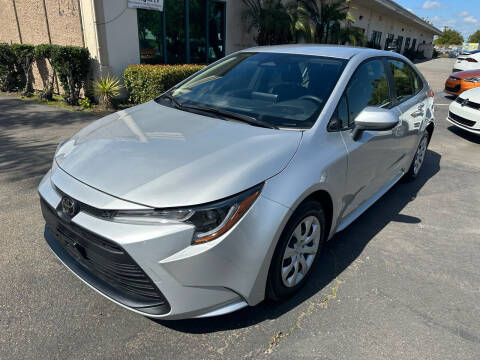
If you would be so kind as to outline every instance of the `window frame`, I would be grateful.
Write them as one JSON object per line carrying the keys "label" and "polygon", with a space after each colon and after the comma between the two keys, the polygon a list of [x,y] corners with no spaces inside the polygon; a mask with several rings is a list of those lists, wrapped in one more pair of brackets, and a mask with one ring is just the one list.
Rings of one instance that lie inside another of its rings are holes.
{"label": "window frame", "polygon": [[[385,57],[385,63],[387,67],[387,71],[389,75],[391,84],[391,89],[394,95],[394,101],[395,105],[391,108],[401,105],[405,102],[410,100],[419,94],[425,87],[425,82],[416,69],[409,64],[404,60],[400,58],[388,56],[389,57]],[[409,97],[400,101],[397,98],[397,96],[395,84],[394,75],[390,68],[389,60],[393,60],[397,61],[402,62],[411,68],[418,79],[421,83],[419,90]]]}
{"label": "window frame", "polygon": [[[392,109],[398,105],[396,101],[396,92],[394,88],[393,75],[388,69],[387,64],[388,66],[387,57],[385,56],[373,56],[375,57],[370,57],[364,60],[357,66],[355,70],[352,74],[339,99],[336,104],[334,112],[332,116],[327,124],[327,132],[336,132],[352,130],[354,126],[354,120],[350,126],[350,106],[348,98],[347,91],[352,81],[358,70],[361,66],[367,62],[375,60],[379,60],[382,62],[387,80],[388,84],[389,92],[390,99],[392,104],[388,109]],[[347,105],[348,113],[348,120],[349,126],[345,128],[341,128],[337,120],[337,127],[331,126],[331,124],[337,114],[338,106],[343,97],[345,97]],[[395,57],[391,57],[395,59]]]}

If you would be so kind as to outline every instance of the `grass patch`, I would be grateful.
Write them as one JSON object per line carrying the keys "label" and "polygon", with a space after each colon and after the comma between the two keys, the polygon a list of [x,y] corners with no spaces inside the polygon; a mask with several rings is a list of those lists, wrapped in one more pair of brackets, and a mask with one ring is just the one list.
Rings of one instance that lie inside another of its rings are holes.
{"label": "grass patch", "polygon": [[65,103],[63,97],[59,95],[54,95],[53,100],[49,101],[44,100],[40,98],[39,92],[35,92],[32,96],[26,97],[17,92],[0,92],[0,95],[4,95],[14,97],[21,100],[30,101],[35,103],[49,106],[54,107],[61,110],[74,112],[78,112],[100,116],[105,116],[114,112],[128,108],[134,105],[129,104],[118,104],[118,109],[114,110],[107,110],[103,107],[99,107],[98,105],[93,105],[89,108],[85,108],[81,106],[75,106],[69,105]]}

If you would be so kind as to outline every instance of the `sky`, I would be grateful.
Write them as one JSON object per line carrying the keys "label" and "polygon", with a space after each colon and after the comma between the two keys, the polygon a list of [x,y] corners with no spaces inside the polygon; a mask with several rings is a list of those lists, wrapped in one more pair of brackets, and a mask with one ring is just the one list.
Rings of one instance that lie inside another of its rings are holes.
{"label": "sky", "polygon": [[435,26],[441,30],[446,26],[460,32],[464,37],[466,42],[471,34],[477,30],[480,30],[480,0],[393,0],[409,10],[421,18],[428,18]]}

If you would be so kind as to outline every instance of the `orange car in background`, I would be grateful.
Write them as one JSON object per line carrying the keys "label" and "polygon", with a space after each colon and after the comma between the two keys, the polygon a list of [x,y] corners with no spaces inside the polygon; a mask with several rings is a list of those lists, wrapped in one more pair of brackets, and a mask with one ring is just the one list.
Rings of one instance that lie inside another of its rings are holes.
{"label": "orange car in background", "polygon": [[444,92],[451,95],[456,96],[460,95],[461,93],[465,91],[473,88],[480,87],[480,69],[476,70],[471,70],[456,72],[451,74],[447,80],[445,86]]}

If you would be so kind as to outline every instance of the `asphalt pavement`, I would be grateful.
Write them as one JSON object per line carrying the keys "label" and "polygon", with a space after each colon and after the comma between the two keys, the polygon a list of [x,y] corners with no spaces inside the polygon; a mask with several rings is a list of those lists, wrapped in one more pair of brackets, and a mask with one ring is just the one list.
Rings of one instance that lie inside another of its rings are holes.
{"label": "asphalt pavement", "polygon": [[154,321],[123,309],[90,290],[56,260],[43,239],[43,224],[36,188],[42,176],[49,168],[56,145],[93,120],[91,116],[59,110],[0,95],[0,359],[265,359],[480,359],[480,137],[456,129],[445,121],[451,99],[440,92],[453,64],[452,59],[438,59],[418,64],[436,93],[436,128],[420,178],[410,183],[399,183],[346,230],[336,235],[326,248],[309,282],[298,295],[282,303],[265,302],[255,307],[217,318],[177,321]]}

